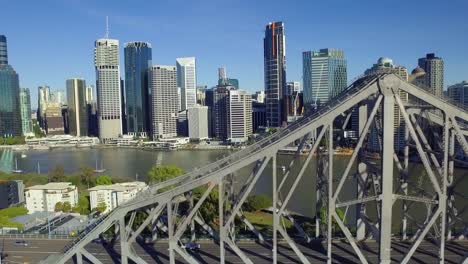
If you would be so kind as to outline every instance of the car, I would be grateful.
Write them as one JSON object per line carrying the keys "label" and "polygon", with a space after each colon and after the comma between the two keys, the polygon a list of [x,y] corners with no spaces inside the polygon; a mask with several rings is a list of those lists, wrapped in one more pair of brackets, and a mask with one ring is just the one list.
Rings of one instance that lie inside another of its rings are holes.
{"label": "car", "polygon": [[200,244],[193,242],[187,242],[189,243],[182,244],[182,248],[192,250],[192,251],[200,249]]}
{"label": "car", "polygon": [[24,240],[17,240],[16,242],[15,240],[15,245],[18,246],[22,246],[26,247],[28,246],[28,242]]}

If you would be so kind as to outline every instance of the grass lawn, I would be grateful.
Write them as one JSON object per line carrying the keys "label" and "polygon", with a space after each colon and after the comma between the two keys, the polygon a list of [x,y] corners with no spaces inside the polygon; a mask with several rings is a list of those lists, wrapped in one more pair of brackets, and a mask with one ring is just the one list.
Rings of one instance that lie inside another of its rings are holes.
{"label": "grass lawn", "polygon": [[[273,225],[273,215],[267,212],[259,211],[256,212],[244,212],[245,217],[255,226],[260,229],[266,228]],[[292,227],[292,223],[287,219],[284,218],[280,218],[280,222],[282,225],[284,220],[284,225],[287,229],[291,227]]]}

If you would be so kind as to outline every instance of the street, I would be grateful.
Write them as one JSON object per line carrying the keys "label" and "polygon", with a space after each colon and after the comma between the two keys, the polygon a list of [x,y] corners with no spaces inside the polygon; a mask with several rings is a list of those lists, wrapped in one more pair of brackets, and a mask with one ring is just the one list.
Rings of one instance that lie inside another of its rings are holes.
{"label": "street", "polygon": [[[64,240],[28,239],[28,247],[15,245],[15,241],[20,239],[8,239],[4,240],[5,245],[4,249],[8,256],[3,263],[37,263],[51,254],[58,253],[68,241]],[[134,244],[136,254],[149,263],[169,263],[168,252],[168,246],[166,241],[161,241],[153,244],[142,245]],[[251,242],[240,242],[239,246],[248,257],[255,263],[272,263],[272,247]],[[85,248],[103,263],[119,263],[119,244],[109,247],[95,243],[91,243]],[[336,240],[333,244],[333,259],[335,263],[361,263],[358,259],[350,245]],[[201,242],[201,249],[192,255],[202,263],[219,263],[219,246],[211,241]],[[306,245],[298,245],[301,250],[311,263],[326,263],[326,244],[317,242]],[[411,263],[437,263],[437,246],[425,241],[414,254]],[[459,241],[446,244],[446,263],[459,263],[468,250],[468,241]],[[286,243],[278,243],[278,263],[301,263],[299,259]],[[374,242],[367,242],[360,245],[361,248],[369,263],[378,263],[378,244]],[[392,260],[396,263],[400,262],[409,247],[406,243],[394,241],[392,248]],[[226,263],[243,263],[235,253],[226,246]],[[185,263],[181,257],[176,253],[177,263]]]}

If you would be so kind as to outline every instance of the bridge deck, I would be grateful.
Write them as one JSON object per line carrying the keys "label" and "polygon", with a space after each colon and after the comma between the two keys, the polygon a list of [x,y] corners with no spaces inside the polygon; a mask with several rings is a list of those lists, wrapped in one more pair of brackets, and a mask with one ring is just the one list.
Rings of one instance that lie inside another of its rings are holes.
{"label": "bridge deck", "polygon": [[[66,240],[27,240],[31,244],[27,247],[14,246],[14,239],[5,239],[5,252],[9,255],[7,261],[37,263],[49,255],[59,252]],[[141,245],[135,244],[135,252],[148,263],[169,263],[168,250],[168,245],[163,241],[153,244]],[[242,249],[251,259],[255,263],[272,263],[271,252],[271,247],[253,243],[244,242],[239,244]],[[92,243],[85,248],[103,263],[119,263],[119,253],[120,249],[118,243],[113,247],[104,247],[103,245]],[[333,243],[333,258],[335,263],[360,263],[352,248],[346,243],[338,241]],[[326,244],[318,243],[313,243],[308,245],[299,245],[302,251],[311,263],[326,263]],[[428,242],[424,242],[413,257],[411,263],[437,263],[437,246]],[[456,242],[451,242],[446,245],[446,263],[460,263],[463,256],[468,250],[468,241],[460,241]],[[201,249],[195,256],[199,259],[201,263],[219,263],[219,246],[211,242],[201,242]],[[278,263],[301,263],[287,244],[279,243]],[[378,244],[373,242],[367,242],[360,245],[370,263],[378,263]],[[399,263],[408,249],[408,244],[401,242],[394,242],[392,245],[392,259],[394,263]],[[226,263],[243,263],[232,251],[227,248],[226,253]],[[185,263],[183,259],[177,256],[177,263]],[[74,263],[70,261],[66,263]]]}

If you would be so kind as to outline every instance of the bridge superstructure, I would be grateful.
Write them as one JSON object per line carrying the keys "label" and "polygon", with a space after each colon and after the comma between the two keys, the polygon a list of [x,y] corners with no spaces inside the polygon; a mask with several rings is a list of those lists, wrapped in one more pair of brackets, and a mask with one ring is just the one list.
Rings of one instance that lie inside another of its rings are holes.
{"label": "bridge superstructure", "polygon": [[[220,263],[225,263],[225,251],[228,246],[245,263],[253,263],[237,245],[232,226],[239,219],[263,242],[265,237],[242,215],[242,206],[254,188],[260,177],[272,177],[273,218],[271,243],[273,264],[277,262],[277,242],[283,238],[303,263],[311,263],[281,223],[283,218],[288,218],[307,243],[313,237],[327,240],[327,261],[332,264],[332,231],[336,224],[362,263],[369,263],[357,241],[373,239],[379,242],[379,263],[391,263],[391,244],[395,239],[412,241],[412,245],[401,263],[408,263],[422,241],[429,238],[439,243],[439,262],[444,264],[445,242],[463,236],[468,230],[462,215],[465,209],[457,210],[455,201],[457,194],[454,173],[455,163],[464,161],[459,159],[459,152],[468,157],[467,129],[468,113],[450,102],[404,81],[394,74],[380,73],[359,78],[342,93],[316,112],[306,116],[271,135],[258,139],[244,149],[176,178],[153,185],[134,199],[119,206],[93,223],[59,254],[49,256],[43,263],[64,263],[73,258],[80,264],[86,259],[92,263],[101,263],[98,258],[87,251],[84,247],[109,229],[114,229],[120,243],[121,263],[147,263],[135,254],[132,245],[147,226],[167,231],[170,263],[175,263],[175,254],[179,254],[187,263],[200,263],[178,242],[197,223],[219,242]],[[307,233],[288,211],[288,204],[304,177],[317,177],[317,213],[314,235]],[[357,144],[344,170],[338,174],[334,170],[334,131],[344,129],[357,113],[359,132]],[[417,156],[424,168],[424,173],[430,183],[431,191],[412,190],[409,168],[411,153]],[[199,210],[214,189],[218,189],[217,227],[210,226],[200,217]],[[400,156],[394,149],[395,116],[400,111],[405,129],[405,147]],[[278,169],[277,159],[278,151],[291,143],[299,144],[296,155],[284,170]],[[417,222],[409,212],[412,204],[424,204],[428,212],[419,223],[414,224],[419,228],[411,234],[406,230],[409,221]],[[379,159],[369,159],[366,148],[371,130],[376,130],[380,147]],[[356,208],[356,230],[352,230],[336,208]],[[182,213],[178,208],[179,201],[191,199],[193,190],[199,187],[205,187],[201,197]],[[234,174],[246,168],[251,171],[235,193],[230,186]],[[392,213],[396,210],[402,210],[401,234],[396,238],[392,231]],[[358,184],[354,199],[343,199],[342,189],[350,180]],[[424,104],[410,104],[402,101],[399,95],[401,90]],[[134,228],[135,217],[138,211],[146,211],[147,217],[138,227]],[[302,148],[309,142],[312,146],[305,159],[299,159]],[[326,208],[326,220],[320,219],[321,208]],[[310,165],[315,158],[317,166],[310,172]],[[297,174],[292,173],[292,167],[301,167]],[[462,231],[455,231],[454,225],[463,226]]]}

